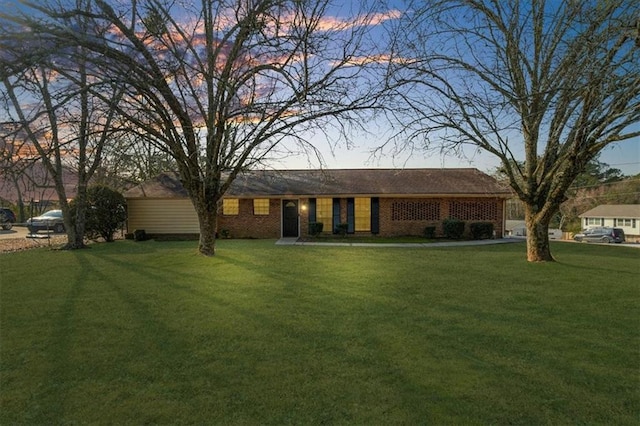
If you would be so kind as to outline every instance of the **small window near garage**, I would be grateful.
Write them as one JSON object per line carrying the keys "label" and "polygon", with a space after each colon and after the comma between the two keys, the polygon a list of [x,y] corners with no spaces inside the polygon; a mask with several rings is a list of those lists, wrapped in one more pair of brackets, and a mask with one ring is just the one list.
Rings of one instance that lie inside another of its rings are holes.
{"label": "small window near garage", "polygon": [[254,215],[269,215],[269,199],[254,199],[253,202],[253,207]]}
{"label": "small window near garage", "polygon": [[235,199],[233,198],[229,199],[225,198],[224,200],[223,198],[223,215],[238,215],[239,213],[239,199]]}

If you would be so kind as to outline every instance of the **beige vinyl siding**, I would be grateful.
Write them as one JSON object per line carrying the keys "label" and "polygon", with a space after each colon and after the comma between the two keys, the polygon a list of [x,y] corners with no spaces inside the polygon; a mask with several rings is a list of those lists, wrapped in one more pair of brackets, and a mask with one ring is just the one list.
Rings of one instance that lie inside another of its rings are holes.
{"label": "beige vinyl siding", "polygon": [[189,199],[130,199],[127,201],[128,209],[128,232],[132,232],[138,229],[142,229],[151,234],[199,234],[199,222],[194,208]]}

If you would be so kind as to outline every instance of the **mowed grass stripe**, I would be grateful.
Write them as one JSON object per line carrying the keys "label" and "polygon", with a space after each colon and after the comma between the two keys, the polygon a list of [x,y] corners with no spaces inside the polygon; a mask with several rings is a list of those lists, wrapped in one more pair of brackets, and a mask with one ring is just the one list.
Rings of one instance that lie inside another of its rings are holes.
{"label": "mowed grass stripe", "polygon": [[438,249],[274,246],[273,241],[220,241],[216,258],[198,256],[193,242],[117,242],[72,252],[40,250],[2,255],[0,329],[1,397],[0,423],[306,423],[368,424],[393,423],[568,423],[635,424],[639,413],[639,295],[637,282],[640,250],[561,243],[552,246],[558,263],[526,264],[523,244]]}

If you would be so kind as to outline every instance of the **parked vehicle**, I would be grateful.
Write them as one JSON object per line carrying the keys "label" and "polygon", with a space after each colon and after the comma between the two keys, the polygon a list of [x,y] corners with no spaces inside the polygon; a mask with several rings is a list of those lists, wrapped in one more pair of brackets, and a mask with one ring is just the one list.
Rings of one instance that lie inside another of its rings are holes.
{"label": "parked vehicle", "polygon": [[40,216],[29,218],[27,221],[27,227],[30,233],[36,233],[41,230],[52,230],[56,233],[61,233],[65,232],[62,210],[52,210],[47,212],[46,212]]}
{"label": "parked vehicle", "polygon": [[0,226],[1,226],[3,230],[10,230],[15,222],[16,222],[16,217],[13,211],[7,208],[0,208]]}
{"label": "parked vehicle", "polygon": [[620,228],[600,227],[586,229],[574,236],[574,240],[577,241],[608,243],[620,243],[625,242],[625,236],[624,231]]}

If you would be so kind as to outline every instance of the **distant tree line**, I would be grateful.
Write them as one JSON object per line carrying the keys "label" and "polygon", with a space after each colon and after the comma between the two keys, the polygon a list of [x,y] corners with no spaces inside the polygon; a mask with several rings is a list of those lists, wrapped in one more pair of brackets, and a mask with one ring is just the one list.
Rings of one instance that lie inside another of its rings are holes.
{"label": "distant tree line", "polygon": [[[550,227],[573,232],[578,231],[581,227],[579,215],[601,204],[640,204],[640,175],[626,176],[619,169],[611,167],[607,164],[596,159],[588,163],[584,172],[579,175],[566,193],[566,200],[562,204],[558,212],[550,223]],[[507,201],[506,210],[507,219],[514,220],[524,220],[525,214],[525,208],[522,202],[515,197]],[[499,170],[495,175],[498,180],[503,179]]]}

